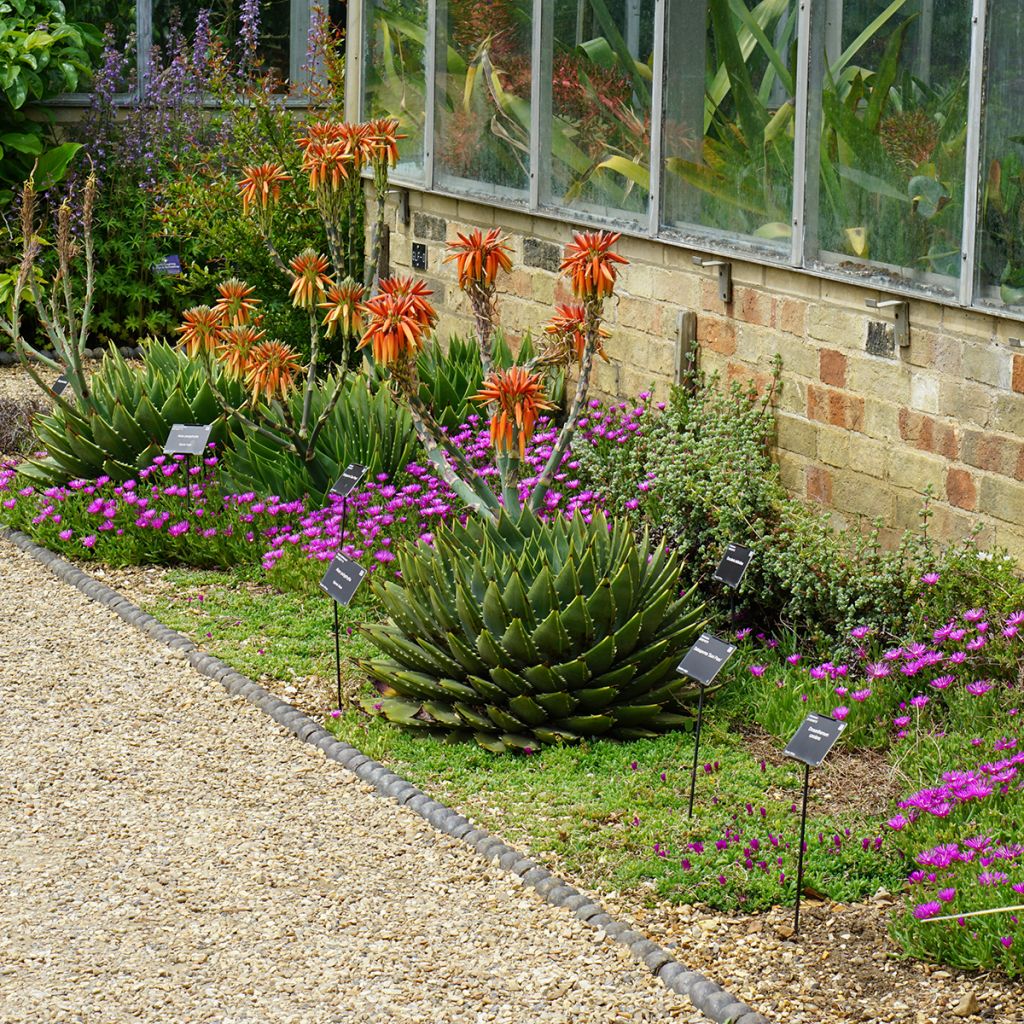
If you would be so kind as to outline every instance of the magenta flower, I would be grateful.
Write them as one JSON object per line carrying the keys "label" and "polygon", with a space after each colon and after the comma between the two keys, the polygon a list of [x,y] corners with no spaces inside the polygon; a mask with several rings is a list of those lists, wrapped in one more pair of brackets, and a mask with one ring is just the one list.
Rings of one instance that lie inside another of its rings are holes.
{"label": "magenta flower", "polygon": [[999,941],[1004,948],[1008,949],[1012,946],[1013,942],[1013,936],[1002,936]]}
{"label": "magenta flower", "polygon": [[933,585],[938,583],[940,578],[940,574],[933,572],[922,574],[921,578],[921,582],[927,585]]}
{"label": "magenta flower", "polygon": [[766,667],[762,665],[750,665],[749,670],[752,675],[756,677],[760,677],[763,676],[766,670]]}
{"label": "magenta flower", "polygon": [[924,920],[938,915],[941,911],[941,904],[936,901],[930,901],[917,905],[912,912],[915,919]]}
{"label": "magenta flower", "polygon": [[966,685],[967,692],[973,696],[981,696],[990,691],[993,687],[990,681],[984,680],[978,680]]}

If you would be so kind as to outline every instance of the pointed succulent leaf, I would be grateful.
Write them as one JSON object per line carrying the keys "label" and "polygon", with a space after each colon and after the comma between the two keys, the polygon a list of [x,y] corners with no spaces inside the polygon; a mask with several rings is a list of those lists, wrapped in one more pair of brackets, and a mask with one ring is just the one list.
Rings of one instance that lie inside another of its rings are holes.
{"label": "pointed succulent leaf", "polygon": [[[571,714],[576,709],[578,693],[574,696],[564,691],[554,693],[536,693],[532,699],[546,712],[548,718],[563,718]],[[596,710],[596,707],[586,706],[585,710]],[[610,690],[609,701],[614,695],[614,691]]]}
{"label": "pointed succulent leaf", "polygon": [[530,726],[542,724],[549,720],[549,714],[541,704],[527,695],[520,695],[509,700],[508,705],[512,712],[523,722]]}

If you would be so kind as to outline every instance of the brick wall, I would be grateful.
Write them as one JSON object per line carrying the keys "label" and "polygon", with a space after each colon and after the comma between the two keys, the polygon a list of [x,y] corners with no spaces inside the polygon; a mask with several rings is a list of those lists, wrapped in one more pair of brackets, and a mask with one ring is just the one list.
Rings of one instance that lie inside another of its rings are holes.
{"label": "brick wall", "polygon": [[[789,490],[833,509],[840,525],[878,517],[885,521],[887,542],[917,523],[923,489],[930,484],[937,499],[930,529],[941,539],[961,538],[981,523],[981,544],[998,543],[1024,562],[1024,356],[1009,348],[1009,337],[1024,333],[1024,325],[923,301],[910,301],[911,345],[898,349],[886,313],[864,307],[866,298],[878,298],[878,291],[733,259],[734,301],[722,304],[714,272],[693,266],[691,250],[623,237],[616,250],[628,258],[614,302],[607,305],[609,364],[597,362],[595,384],[604,394],[631,398],[652,384],[663,394],[675,379],[680,358],[676,326],[680,312],[696,312],[700,366],[727,379],[765,379],[771,357],[782,356],[783,387],[777,410],[777,459]],[[453,264],[443,264],[444,242],[474,227],[502,226],[513,247],[513,273],[502,278],[499,309],[502,325],[514,340],[545,323],[554,302],[571,298],[557,271],[562,247],[572,234],[569,224],[413,191],[409,226],[392,218],[392,268],[408,272],[413,241],[427,246],[427,278],[442,313],[441,332],[470,330],[469,306],[457,286]]]}

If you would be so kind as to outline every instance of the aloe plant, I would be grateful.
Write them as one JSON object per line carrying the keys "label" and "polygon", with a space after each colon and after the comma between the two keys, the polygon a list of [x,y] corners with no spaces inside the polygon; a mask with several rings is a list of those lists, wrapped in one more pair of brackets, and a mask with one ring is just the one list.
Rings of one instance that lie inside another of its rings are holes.
{"label": "aloe plant", "polygon": [[[148,344],[143,367],[130,366],[116,349],[110,350],[89,380],[89,401],[60,401],[49,415],[36,419],[36,437],[47,453],[46,457],[27,459],[18,470],[25,477],[44,485],[59,484],[73,478],[95,479],[103,474],[119,482],[131,477],[161,452],[173,423],[213,424],[211,440],[222,445],[231,439],[232,427],[215,397],[202,367],[161,341]],[[217,375],[217,385],[241,405],[246,396],[241,383]]]}
{"label": "aloe plant", "polygon": [[649,736],[690,722],[683,706],[697,691],[675,671],[680,658],[701,630],[703,609],[690,590],[680,596],[678,557],[645,536],[638,540],[623,521],[611,527],[602,514],[545,523],[526,508],[518,516],[478,517],[437,530],[432,548],[422,545],[399,552],[399,580],[376,580],[373,585],[391,620],[361,627],[386,656],[362,662],[380,690],[380,697],[366,702],[367,709],[405,727],[471,737],[496,753],[600,736],[629,738]]}
{"label": "aloe plant", "polygon": [[[362,376],[348,376],[336,404],[324,419],[324,425],[308,458],[270,440],[262,433],[245,426],[227,455],[225,471],[237,489],[276,494],[285,499],[298,499],[308,496],[319,504],[346,464],[357,463],[366,466],[371,477],[379,473],[395,476],[416,458],[419,450],[409,411],[395,403],[383,389],[371,394]],[[317,422],[334,388],[334,381],[328,377],[311,394],[311,414]],[[296,394],[291,397],[292,414],[298,417],[305,395]]]}

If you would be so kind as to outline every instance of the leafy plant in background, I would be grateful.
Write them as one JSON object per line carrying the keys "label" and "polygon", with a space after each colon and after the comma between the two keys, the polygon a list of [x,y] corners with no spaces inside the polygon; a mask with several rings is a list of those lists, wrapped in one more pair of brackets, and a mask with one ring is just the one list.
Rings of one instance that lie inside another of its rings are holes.
{"label": "leafy plant in background", "polygon": [[421,545],[400,553],[401,583],[375,582],[374,589],[393,622],[362,627],[388,657],[366,661],[363,665],[380,684],[381,698],[367,704],[401,726],[473,735],[487,750],[532,750],[546,743],[570,742],[593,735],[646,736],[688,721],[669,707],[692,692],[675,670],[679,654],[699,633],[702,607],[688,593],[679,598],[679,563],[674,555],[634,537],[624,522],[611,527],[603,515],[544,524],[527,508],[517,515],[474,519],[436,531],[432,549]]}
{"label": "leafy plant in background", "polygon": [[11,203],[16,192],[34,167],[37,187],[47,189],[62,179],[79,146],[73,143],[55,144],[49,139],[46,122],[28,116],[25,106],[76,90],[80,81],[88,75],[91,63],[99,49],[99,39],[89,27],[68,22],[61,0],[0,0],[0,212]]}

